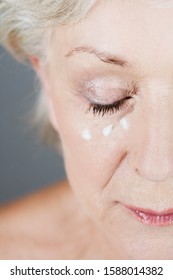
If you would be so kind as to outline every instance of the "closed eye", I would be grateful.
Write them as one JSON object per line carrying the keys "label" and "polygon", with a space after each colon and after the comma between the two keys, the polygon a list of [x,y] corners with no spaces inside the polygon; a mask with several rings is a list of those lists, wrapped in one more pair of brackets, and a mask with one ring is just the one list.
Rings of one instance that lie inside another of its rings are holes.
{"label": "closed eye", "polygon": [[114,114],[128,106],[132,106],[131,105],[129,101],[134,98],[132,96],[128,96],[115,102],[111,104],[103,104],[91,103],[88,109],[87,108],[87,112],[90,112],[92,109],[92,114],[93,112],[94,116],[99,115],[97,116],[101,115],[102,117],[107,114],[110,115]]}

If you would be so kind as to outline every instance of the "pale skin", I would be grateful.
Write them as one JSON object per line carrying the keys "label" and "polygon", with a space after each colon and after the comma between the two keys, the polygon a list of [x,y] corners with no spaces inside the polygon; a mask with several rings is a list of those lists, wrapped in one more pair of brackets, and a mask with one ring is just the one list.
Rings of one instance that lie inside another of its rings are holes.
{"label": "pale skin", "polygon": [[[48,64],[43,67],[39,60],[34,60],[34,67],[42,82],[45,92],[49,109],[50,121],[59,134],[62,142],[65,164],[69,182],[54,187],[15,204],[4,207],[1,211],[1,258],[80,259],[173,259],[173,226],[157,227],[142,224],[129,214],[123,204],[160,211],[173,207],[173,131],[172,127],[173,107],[173,32],[171,28],[173,24],[173,8],[162,9],[151,5],[150,1],[133,1],[112,0],[108,1],[98,1],[84,21],[73,25],[54,29],[50,46]],[[123,107],[117,112],[94,115],[89,103],[110,104],[127,96],[127,91],[132,89],[132,85],[136,85],[136,92],[129,101],[128,105]],[[87,129],[91,132],[92,137],[87,142],[82,136],[82,131]],[[110,134],[105,137],[102,130],[111,124],[113,128]],[[114,62],[117,56],[122,59],[118,64]],[[105,58],[102,53],[111,55],[111,59]]]}

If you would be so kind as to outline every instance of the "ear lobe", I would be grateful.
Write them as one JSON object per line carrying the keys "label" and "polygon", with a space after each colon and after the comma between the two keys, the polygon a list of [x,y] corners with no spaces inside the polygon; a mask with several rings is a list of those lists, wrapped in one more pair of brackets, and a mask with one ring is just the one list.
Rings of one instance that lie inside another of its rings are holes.
{"label": "ear lobe", "polygon": [[43,89],[42,94],[44,94],[44,98],[46,103],[47,111],[48,109],[49,120],[54,129],[58,132],[58,124],[56,115],[55,110],[55,108],[53,104],[53,98],[51,92],[50,84],[49,83],[49,79],[46,67],[41,64],[39,59],[36,57],[30,57],[31,65],[32,63],[33,68],[37,74],[41,83],[41,85]]}
{"label": "ear lobe", "polygon": [[40,60],[36,57],[35,56],[31,56],[29,59],[32,65],[36,72],[37,70],[38,69],[40,64]]}

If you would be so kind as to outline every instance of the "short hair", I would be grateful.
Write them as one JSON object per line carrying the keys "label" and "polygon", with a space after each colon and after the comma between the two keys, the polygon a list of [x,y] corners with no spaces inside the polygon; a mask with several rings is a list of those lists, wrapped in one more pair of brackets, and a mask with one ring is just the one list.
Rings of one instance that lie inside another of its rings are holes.
{"label": "short hair", "polygon": [[[11,53],[13,57],[20,61],[27,62],[31,56],[35,56],[44,61],[46,60],[48,41],[50,37],[53,26],[61,26],[70,23],[74,23],[84,18],[97,0],[0,0],[0,44]],[[39,89],[40,93],[34,109],[34,123],[39,124],[42,137],[51,143],[57,145],[58,134],[51,125],[49,120],[44,93]]]}

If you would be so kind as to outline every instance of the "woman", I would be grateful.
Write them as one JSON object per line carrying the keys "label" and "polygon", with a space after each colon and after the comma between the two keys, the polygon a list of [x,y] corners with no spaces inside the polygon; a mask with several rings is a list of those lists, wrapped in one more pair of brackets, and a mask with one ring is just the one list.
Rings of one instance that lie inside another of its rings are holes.
{"label": "woman", "polygon": [[1,42],[16,57],[25,59],[31,63],[40,80],[42,89],[39,115],[48,137],[57,145],[59,136],[63,153],[68,180],[47,190],[7,206],[1,210],[1,233],[0,250],[1,258],[12,259],[173,259],[173,131],[172,127],[173,107],[173,32],[171,27],[173,23],[173,1],[137,1],[105,0],[89,1],[74,0],[54,1],[20,0],[14,1],[2,0],[0,6]]}

